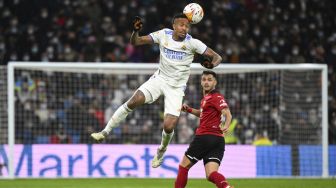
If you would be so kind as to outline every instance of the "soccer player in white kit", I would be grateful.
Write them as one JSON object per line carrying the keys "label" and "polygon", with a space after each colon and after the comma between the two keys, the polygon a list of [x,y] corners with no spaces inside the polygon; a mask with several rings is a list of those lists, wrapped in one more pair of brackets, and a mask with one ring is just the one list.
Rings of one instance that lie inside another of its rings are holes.
{"label": "soccer player in white kit", "polygon": [[164,154],[174,134],[174,129],[180,115],[186,84],[190,75],[190,66],[194,58],[195,53],[202,55],[205,60],[201,64],[205,67],[211,69],[220,64],[222,58],[215,52],[211,48],[207,47],[204,43],[188,34],[190,28],[190,24],[187,17],[183,14],[175,15],[172,22],[173,30],[166,28],[149,34],[145,36],[139,36],[139,30],[141,30],[143,24],[140,18],[136,17],[133,23],[133,32],[129,41],[134,45],[158,44],[160,48],[160,56],[159,69],[143,84],[138,88],[130,99],[116,110],[104,129],[100,132],[91,134],[92,138],[99,142],[105,139],[110,133],[113,128],[118,126],[119,122],[125,119],[129,113],[139,106],[145,104],[154,103],[162,94],[164,97],[164,121],[161,144],[158,149],[152,161],[152,167],[155,168],[159,167],[163,161]]}

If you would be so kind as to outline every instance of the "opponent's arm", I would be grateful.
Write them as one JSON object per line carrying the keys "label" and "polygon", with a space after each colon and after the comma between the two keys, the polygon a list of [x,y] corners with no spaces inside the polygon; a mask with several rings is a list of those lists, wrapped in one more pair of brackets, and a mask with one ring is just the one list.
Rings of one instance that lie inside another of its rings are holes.
{"label": "opponent's arm", "polygon": [[225,108],[221,111],[222,115],[222,122],[220,126],[220,128],[223,132],[224,133],[228,132],[231,122],[232,118],[231,112],[230,112],[229,108]]}
{"label": "opponent's arm", "polygon": [[203,54],[204,59],[203,62],[200,63],[205,67],[209,69],[211,69],[217,66],[221,63],[222,59],[222,57],[210,48],[208,46],[207,48]]}
{"label": "opponent's arm", "polygon": [[136,16],[133,22],[133,33],[131,35],[130,40],[131,44],[137,46],[139,45],[152,44],[153,42],[152,38],[149,35],[145,36],[139,36],[139,31],[142,29],[143,25],[143,24],[140,17]]}
{"label": "opponent's arm", "polygon": [[181,111],[185,112],[190,113],[198,117],[200,117],[200,110],[189,107],[187,104],[183,104],[181,110]]}

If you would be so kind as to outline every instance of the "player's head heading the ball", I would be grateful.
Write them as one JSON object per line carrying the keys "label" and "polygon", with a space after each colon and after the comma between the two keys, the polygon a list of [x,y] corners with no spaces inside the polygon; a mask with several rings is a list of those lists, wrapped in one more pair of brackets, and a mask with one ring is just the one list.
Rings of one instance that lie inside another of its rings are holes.
{"label": "player's head heading the ball", "polygon": [[190,27],[190,23],[186,15],[182,14],[178,14],[174,16],[172,21],[173,25],[172,24],[174,32],[173,37],[175,40],[182,41],[186,38],[186,36],[189,31]]}
{"label": "player's head heading the ball", "polygon": [[188,20],[189,23],[188,17],[184,14],[182,13],[181,13],[174,15],[174,16],[172,20],[172,24],[174,24],[177,19],[184,19]]}

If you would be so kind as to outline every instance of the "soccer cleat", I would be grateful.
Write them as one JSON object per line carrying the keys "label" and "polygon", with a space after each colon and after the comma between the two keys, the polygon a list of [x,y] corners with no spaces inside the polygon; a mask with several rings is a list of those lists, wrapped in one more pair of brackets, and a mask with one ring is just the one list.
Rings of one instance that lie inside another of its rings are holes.
{"label": "soccer cleat", "polygon": [[152,167],[155,168],[159,167],[162,163],[163,161],[164,154],[167,149],[168,148],[162,149],[159,148],[157,151],[157,152],[152,161]]}
{"label": "soccer cleat", "polygon": [[232,186],[228,185],[224,188],[235,188]]}
{"label": "soccer cleat", "polygon": [[95,141],[99,142],[99,143],[103,141],[107,135],[106,132],[101,131],[103,132],[93,133],[92,132],[91,136]]}

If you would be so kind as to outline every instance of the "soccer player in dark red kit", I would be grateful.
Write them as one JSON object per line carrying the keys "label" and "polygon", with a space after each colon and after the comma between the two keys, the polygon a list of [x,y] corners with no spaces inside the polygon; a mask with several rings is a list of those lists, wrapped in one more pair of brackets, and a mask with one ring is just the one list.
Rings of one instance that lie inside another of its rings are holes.
{"label": "soccer player in dark red kit", "polygon": [[232,188],[222,174],[218,172],[219,167],[224,154],[225,146],[224,134],[228,131],[232,117],[231,113],[223,95],[222,95],[215,89],[217,82],[217,76],[215,72],[211,71],[203,71],[201,79],[201,85],[203,89],[203,98],[201,101],[200,109],[194,109],[185,104],[184,103],[181,110],[192,114],[200,118],[200,124],[196,131],[196,134],[179,165],[178,174],[175,183],[175,188],[183,188],[186,186],[188,179],[188,172],[191,167],[199,161],[203,159],[207,180],[215,184],[219,188]]}

